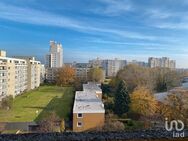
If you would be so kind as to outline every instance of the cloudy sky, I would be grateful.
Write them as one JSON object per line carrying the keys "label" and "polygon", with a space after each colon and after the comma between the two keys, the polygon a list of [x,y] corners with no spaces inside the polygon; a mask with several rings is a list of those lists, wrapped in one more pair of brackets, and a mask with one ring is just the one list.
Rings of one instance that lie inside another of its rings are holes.
{"label": "cloudy sky", "polygon": [[81,62],[85,62],[96,57],[108,59],[115,58],[131,60],[133,59],[146,61],[149,56],[159,57],[166,56],[176,60],[177,62],[177,67],[188,67],[188,0],[0,0],[0,49],[6,50],[9,56],[16,55],[29,55],[35,56],[42,60],[49,49],[49,40],[55,40],[62,43],[64,48],[64,58],[65,62],[70,62],[74,61]]}

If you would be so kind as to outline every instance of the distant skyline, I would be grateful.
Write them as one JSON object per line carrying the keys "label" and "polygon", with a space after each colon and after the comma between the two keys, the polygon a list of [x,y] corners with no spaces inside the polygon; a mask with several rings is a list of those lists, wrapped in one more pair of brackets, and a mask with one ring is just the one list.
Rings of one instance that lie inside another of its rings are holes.
{"label": "distant skyline", "polygon": [[0,0],[0,50],[6,50],[8,56],[19,55],[24,55],[35,56],[43,61],[45,56],[49,50],[49,41],[52,40],[62,43],[64,50],[64,62],[71,62],[75,61],[80,62],[87,62],[87,61],[98,57],[102,59],[114,59],[114,58],[130,60],[147,61],[148,57],[161,57],[165,56],[175,60],[178,68],[188,68],[188,8],[188,0],[143,0],[145,1],[137,0],[52,0]]}

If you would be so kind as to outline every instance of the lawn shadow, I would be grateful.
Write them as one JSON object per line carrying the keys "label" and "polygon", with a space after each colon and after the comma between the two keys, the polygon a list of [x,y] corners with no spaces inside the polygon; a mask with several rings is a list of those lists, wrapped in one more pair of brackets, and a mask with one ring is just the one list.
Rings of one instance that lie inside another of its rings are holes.
{"label": "lawn shadow", "polygon": [[23,108],[25,108],[28,109],[26,108],[31,109],[45,109],[45,107],[39,106],[23,106]]}
{"label": "lawn shadow", "polygon": [[57,96],[52,99],[45,108],[44,106],[43,109],[35,119],[34,121],[36,122],[40,121],[44,118],[48,116],[53,112],[55,112],[60,119],[63,119],[69,124],[68,127],[72,126],[70,124],[72,120],[72,113],[73,101],[74,97],[73,90],[70,88],[66,88],[68,89],[63,89],[64,95],[63,93],[62,97],[57,97]]}

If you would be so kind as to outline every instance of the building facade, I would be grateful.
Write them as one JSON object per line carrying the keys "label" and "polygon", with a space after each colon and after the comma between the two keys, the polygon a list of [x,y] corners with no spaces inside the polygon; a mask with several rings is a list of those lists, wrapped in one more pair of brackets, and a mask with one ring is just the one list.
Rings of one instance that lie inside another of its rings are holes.
{"label": "building facade", "polygon": [[33,57],[22,57],[24,56],[10,58],[5,56],[7,54],[2,52],[1,50],[0,62],[0,95],[4,97],[10,95],[14,97],[24,92],[25,91],[33,89],[40,86],[40,62],[35,60],[35,58]]}
{"label": "building facade", "polygon": [[176,67],[176,61],[175,60],[171,60],[167,57],[158,58],[150,57],[148,60],[148,64],[150,68],[161,67],[162,68],[166,68],[175,69]]}
{"label": "building facade", "polygon": [[63,49],[62,44],[58,43],[54,41],[50,41],[50,50],[48,55],[47,53],[45,60],[46,76],[46,80],[49,82],[54,82],[55,80],[55,72],[57,69],[58,68],[62,67],[63,65]]}
{"label": "building facade", "polygon": [[17,58],[26,60],[27,64],[27,90],[31,90],[36,88],[40,86],[41,80],[40,81],[41,77],[41,63],[40,61],[36,61],[35,57],[27,56],[14,56],[14,58]]}
{"label": "building facade", "polygon": [[117,76],[115,75],[119,72],[118,71],[122,69],[127,65],[127,61],[125,60],[120,60],[116,59],[110,60],[101,60],[98,58],[94,60],[90,60],[89,63],[91,67],[102,67],[105,71],[105,76],[108,77],[112,77]]}
{"label": "building facade", "polygon": [[102,91],[97,84],[93,83],[89,82],[91,83],[85,84],[83,86],[83,91],[76,91],[74,104],[73,111],[73,130],[74,132],[78,132],[87,131],[95,129],[104,125],[105,117],[105,112],[104,105],[102,102]]}
{"label": "building facade", "polygon": [[76,72],[76,77],[82,80],[87,80],[88,78],[88,74],[91,68],[89,65],[89,63],[78,63],[74,62],[71,66],[75,68]]}
{"label": "building facade", "polygon": [[57,43],[54,41],[50,41],[50,49],[49,54],[46,55],[46,67],[49,68],[59,68],[63,66],[63,49],[62,44],[58,43]]}
{"label": "building facade", "polygon": [[3,95],[7,96],[11,95],[14,97],[18,95],[27,90],[27,79],[28,81],[27,74],[27,64],[26,60],[23,59],[9,58],[5,56],[1,57],[0,55],[0,75],[4,77],[1,77],[0,80],[0,89],[2,86],[1,95]]}
{"label": "building facade", "polygon": [[40,82],[41,84],[44,83],[46,75],[45,65],[43,64],[41,64],[40,69]]}

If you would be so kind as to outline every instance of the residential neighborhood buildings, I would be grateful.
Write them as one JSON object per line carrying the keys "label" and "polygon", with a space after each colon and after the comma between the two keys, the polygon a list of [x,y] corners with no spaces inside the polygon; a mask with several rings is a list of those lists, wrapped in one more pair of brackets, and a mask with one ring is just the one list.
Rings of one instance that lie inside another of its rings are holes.
{"label": "residential neighborhood buildings", "polygon": [[89,63],[75,63],[77,62],[73,63],[72,67],[74,67],[76,72],[76,77],[77,77],[82,80],[87,80],[88,79],[88,75],[89,71],[91,68],[89,65]]}
{"label": "residential neighborhood buildings", "polygon": [[105,112],[104,105],[102,102],[102,91],[100,87],[96,84],[92,82],[88,82],[88,84],[83,84],[83,91],[76,91],[74,103],[73,112],[73,131],[75,132],[79,132],[86,131],[94,129],[98,127],[102,127],[104,125],[105,117]]}
{"label": "residential neighborhood buildings", "polygon": [[41,80],[41,63],[40,61],[36,61],[35,58],[36,57],[27,56],[29,57],[25,56],[13,56],[16,58],[22,59],[26,60],[27,64],[27,90],[31,90],[40,86]]}
{"label": "residential neighborhood buildings", "polygon": [[149,67],[152,68],[158,67],[165,68],[175,69],[176,67],[176,61],[175,60],[171,60],[167,57],[158,58],[150,57],[149,56],[148,63]]}
{"label": "residential neighborhood buildings", "polygon": [[18,58],[12,57],[13,58],[6,57],[6,52],[4,51],[0,51],[0,77],[0,96],[1,98],[10,95],[14,97],[24,92],[25,91],[33,89],[40,86],[40,62],[35,60],[34,57],[16,57]]}

